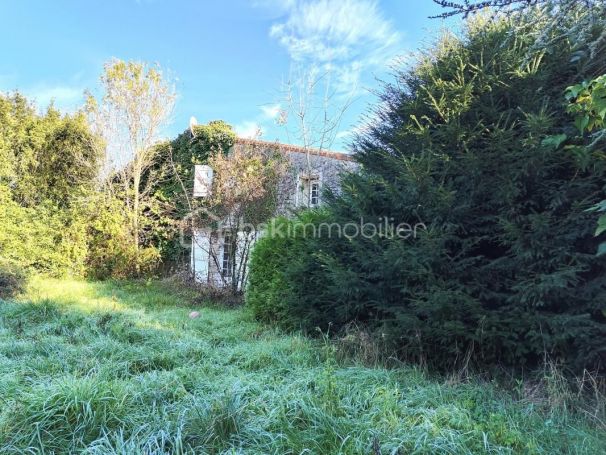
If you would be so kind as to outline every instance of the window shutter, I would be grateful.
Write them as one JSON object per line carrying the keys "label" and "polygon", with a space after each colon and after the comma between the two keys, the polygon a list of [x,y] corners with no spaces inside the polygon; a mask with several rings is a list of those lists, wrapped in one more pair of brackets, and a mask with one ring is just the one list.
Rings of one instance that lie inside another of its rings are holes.
{"label": "window shutter", "polygon": [[207,165],[195,165],[194,170],[195,174],[194,179],[194,184],[193,197],[208,197],[210,194],[212,186],[213,175],[213,171],[211,167]]}
{"label": "window shutter", "polygon": [[192,238],[191,265],[196,282],[207,283],[208,281],[209,264],[210,254],[210,237],[207,231],[201,230],[196,230]]}

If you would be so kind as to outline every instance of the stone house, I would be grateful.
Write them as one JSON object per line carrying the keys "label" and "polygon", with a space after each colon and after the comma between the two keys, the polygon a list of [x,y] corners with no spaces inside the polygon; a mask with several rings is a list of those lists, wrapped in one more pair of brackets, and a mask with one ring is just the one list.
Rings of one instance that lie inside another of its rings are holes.
{"label": "stone house", "polygon": [[[264,149],[278,150],[287,160],[287,171],[280,180],[278,188],[279,197],[276,215],[288,215],[295,209],[302,207],[316,207],[322,205],[322,193],[325,188],[339,191],[341,173],[357,170],[357,164],[349,154],[321,150],[307,149],[298,146],[258,140],[238,138],[233,148],[247,147],[262,151]],[[260,233],[235,232],[231,229],[211,230],[207,228],[198,228],[192,233],[191,270],[196,282],[217,287],[232,285],[234,269],[238,271],[238,281],[235,286],[240,289],[245,284],[247,273],[246,267],[250,248]],[[207,166],[196,166],[194,189],[194,197],[206,197],[212,184],[213,171]]]}

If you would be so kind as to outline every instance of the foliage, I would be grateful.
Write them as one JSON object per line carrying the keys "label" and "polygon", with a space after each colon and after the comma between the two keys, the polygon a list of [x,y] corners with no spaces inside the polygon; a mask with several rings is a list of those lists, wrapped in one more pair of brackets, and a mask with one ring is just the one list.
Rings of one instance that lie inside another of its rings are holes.
{"label": "foliage", "polygon": [[103,156],[98,138],[92,134],[83,113],[62,116],[51,106],[40,116],[20,93],[0,97],[0,153],[2,160],[0,167],[0,257],[28,270],[55,275],[69,274],[102,277],[118,277],[131,276],[137,269],[141,273],[148,273],[159,263],[156,248],[148,247],[138,256],[132,247],[130,221],[122,199],[111,193],[103,193],[100,188],[99,173]]}
{"label": "foliage", "polygon": [[96,193],[101,158],[95,136],[90,132],[83,113],[62,116],[51,106],[42,114],[37,114],[34,106],[18,93],[0,97],[0,153],[2,160],[0,167],[0,256],[24,268],[57,275],[68,273],[80,275],[84,273],[87,254],[87,236],[86,215],[81,209],[83,204]]}
{"label": "foliage", "polygon": [[[172,82],[159,66],[139,62],[114,59],[105,64],[101,80],[103,91],[102,97],[98,101],[92,94],[88,95],[86,108],[94,131],[105,141],[107,165],[120,177],[116,179],[123,187],[121,194],[125,203],[124,209],[130,212],[129,217],[132,227],[131,241],[137,255],[142,241],[143,224],[142,219],[152,189],[158,178],[151,170],[154,166],[158,152],[163,150],[156,146],[162,128],[167,122],[172,111],[176,95]],[[134,265],[139,267],[139,260]]]}
{"label": "foliage", "polygon": [[27,281],[27,274],[17,263],[0,258],[0,300],[5,300],[13,297],[25,290],[25,286]]}
{"label": "foliage", "polygon": [[68,207],[73,200],[81,196],[94,187],[101,162],[101,157],[94,143],[95,139],[87,127],[86,120],[82,113],[61,116],[59,112],[51,105],[43,115],[38,115],[33,107],[19,92],[8,95],[0,95],[0,166],[0,184],[10,187],[13,199],[21,205],[31,207],[47,200],[61,208]]}
{"label": "foliage", "polygon": [[[314,232],[316,226],[332,221],[328,212],[321,210],[306,210],[291,218],[279,217],[271,220],[265,233],[256,243],[251,253],[249,279],[246,294],[246,304],[258,320],[273,323],[278,323],[287,328],[297,328],[301,326],[311,329],[321,325],[323,321],[331,318],[325,311],[331,311],[328,306],[319,302],[315,304],[306,298],[303,293],[309,287],[313,287],[317,280],[323,281],[322,250],[324,239],[315,237]],[[332,239],[336,246],[338,239]],[[328,235],[327,230],[321,234]],[[310,299],[317,297],[311,294]]]}
{"label": "foliage", "polygon": [[85,205],[81,207],[82,213],[86,215],[87,237],[88,247],[86,265],[87,275],[99,279],[133,277],[139,275],[148,276],[154,273],[160,259],[158,251],[154,246],[145,246],[138,253],[130,239],[131,233],[128,215],[124,210],[123,200],[104,194],[98,194]]}
{"label": "foliage", "polygon": [[[5,454],[36,453],[145,454],[256,453],[368,454],[373,453],[560,453],[597,454],[606,451],[602,429],[582,416],[560,408],[550,408],[540,396],[523,395],[524,383],[518,392],[506,391],[495,384],[473,378],[463,383],[432,379],[413,367],[385,368],[335,361],[332,348],[297,335],[286,335],[251,320],[243,309],[229,310],[196,304],[196,293],[159,282],[94,282],[36,279],[20,301],[0,304],[0,382],[3,388],[0,410],[0,453]],[[187,317],[193,307],[201,314],[196,320]]]}
{"label": "foliage", "polygon": [[196,125],[193,129],[194,134],[188,129],[172,140],[158,145],[162,150],[158,153],[154,166],[149,172],[163,176],[153,188],[153,196],[146,214],[150,224],[147,229],[149,242],[159,249],[163,262],[181,267],[189,263],[189,250],[183,248],[180,241],[181,223],[184,218],[199,207],[199,201],[192,200],[195,164],[207,164],[211,154],[226,154],[235,143],[236,135],[231,126],[224,122],[216,120],[204,125]]}
{"label": "foliage", "polygon": [[[592,80],[583,82],[567,88],[565,93],[568,103],[567,112],[574,117],[574,124],[579,133],[570,138],[565,133],[547,138],[543,141],[558,147],[568,139],[568,144],[563,147],[570,150],[578,159],[582,168],[587,167],[591,162],[598,161],[603,163],[606,157],[604,147],[606,136],[606,74]],[[606,231],[606,215],[601,215],[598,221],[598,226],[595,232],[597,237]],[[588,210],[606,212],[606,200],[603,200]],[[602,242],[598,247],[597,255],[602,255],[606,253],[606,242]]]}
{"label": "foliage", "polygon": [[602,75],[592,80],[566,88],[566,97],[569,102],[566,110],[575,117],[575,125],[581,134],[586,132],[591,133],[592,131],[606,128],[606,75]]}
{"label": "foliage", "polygon": [[277,322],[285,324],[288,319],[288,314],[286,302],[289,296],[289,289],[284,275],[291,264],[290,262],[295,255],[294,245],[296,241],[295,237],[290,235],[279,235],[280,231],[291,232],[298,221],[282,217],[271,219],[268,230],[257,242],[252,250],[250,260],[250,270],[247,291],[245,295],[246,304],[256,318],[265,322]]}
{"label": "foliage", "polygon": [[[200,200],[196,216],[190,218],[192,229],[205,229],[214,232],[223,231],[224,239],[226,233],[231,243],[229,250],[231,268],[227,273],[223,272],[221,276],[224,282],[235,294],[242,289],[247,280],[248,272],[248,260],[251,247],[268,220],[275,214],[280,203],[280,180],[287,172],[288,162],[280,151],[274,148],[263,148],[250,145],[239,144],[232,149],[229,154],[215,153],[210,156],[208,162],[213,171],[213,181],[209,196]],[[211,261],[218,265],[222,263],[223,257],[219,258],[219,249],[213,247],[212,233],[208,250]],[[221,250],[225,252],[225,244]]]}
{"label": "foliage", "polygon": [[[583,169],[570,151],[542,141],[559,133],[570,122],[561,98],[565,88],[580,80],[597,78],[596,70],[606,57],[606,48],[601,38],[605,25],[603,6],[590,11],[579,7],[556,13],[534,11],[491,20],[478,17],[468,21],[462,38],[446,36],[412,68],[397,70],[396,82],[385,87],[375,121],[355,143],[356,158],[363,165],[363,172],[345,177],[341,195],[327,195],[331,223],[413,224],[424,223],[428,228],[404,239],[396,235],[344,238],[311,238],[299,249],[287,273],[280,289],[287,289],[287,323],[295,319],[305,330],[343,328],[353,321],[372,329],[399,356],[442,368],[470,361],[477,364],[503,363],[519,367],[536,365],[550,355],[574,370],[604,366],[606,261],[594,254],[599,240],[592,237],[593,214],[586,210],[604,198],[604,163],[592,161]],[[591,24],[579,31],[577,23]]]}
{"label": "foliage", "polygon": [[[185,256],[178,241],[179,223],[190,210],[187,202],[193,183],[193,165],[206,160],[213,150],[226,150],[234,144],[235,135],[229,126],[221,121],[195,127],[196,137],[185,140],[185,133],[170,144],[154,145],[153,150],[139,155],[141,169],[138,247],[134,239],[132,173],[135,155],[124,155],[123,172],[112,172],[106,167],[107,182],[102,184],[99,175],[107,152],[112,154],[120,143],[120,133],[112,129],[119,113],[114,103],[127,103],[122,107],[135,109],[137,100],[128,95],[155,92],[162,80],[157,69],[124,62],[115,62],[107,66],[105,76],[107,98],[98,103],[90,96],[88,100],[88,120],[82,112],[63,116],[51,106],[42,115],[19,93],[0,96],[0,246],[0,255],[18,263],[25,268],[58,275],[66,273],[104,278],[148,275],[155,272],[162,256],[167,261],[178,255]],[[155,125],[157,112],[138,112],[141,122]],[[131,143],[126,149],[135,148]]]}
{"label": "foliage", "polygon": [[466,0],[462,3],[456,2],[449,0],[433,0],[436,4],[448,10],[431,18],[446,18],[458,15],[461,15],[466,18],[470,15],[489,9],[498,12],[506,12],[510,13],[539,5],[556,5],[564,10],[580,3],[588,8],[593,6],[600,0],[475,0]]}
{"label": "foliage", "polygon": [[8,188],[0,186],[0,219],[2,223],[0,231],[0,256],[15,262],[24,267],[56,275],[68,272],[77,273],[81,272],[85,255],[85,243],[77,238],[79,226],[73,223],[68,213],[60,211],[51,202],[34,207],[23,207],[14,201]]}

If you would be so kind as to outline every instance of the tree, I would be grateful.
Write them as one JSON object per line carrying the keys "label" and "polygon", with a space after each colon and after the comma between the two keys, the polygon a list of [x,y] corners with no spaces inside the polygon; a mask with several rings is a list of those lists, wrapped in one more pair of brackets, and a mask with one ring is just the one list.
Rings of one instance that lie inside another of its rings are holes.
{"label": "tree", "polygon": [[[343,116],[354,101],[355,88],[348,93],[341,93],[330,83],[333,75],[329,66],[319,67],[311,64],[311,68],[302,69],[296,66],[292,71],[291,76],[283,88],[284,98],[283,102],[285,107],[280,111],[277,122],[285,127],[289,142],[299,143],[304,148],[306,155],[306,172],[309,177],[316,171],[316,164],[314,157],[323,151],[330,150],[336,139]],[[310,207],[310,194],[312,186],[307,184],[307,207]]]}
{"label": "tree", "polygon": [[210,260],[218,270],[222,270],[224,257],[219,257],[215,235],[222,234],[225,240],[223,248],[228,248],[229,256],[227,273],[220,274],[224,285],[228,285],[233,293],[240,292],[247,280],[249,254],[252,246],[265,227],[265,223],[274,215],[284,196],[280,191],[279,182],[286,172],[288,164],[287,160],[277,148],[263,148],[252,145],[237,145],[227,154],[216,152],[209,157],[208,163],[213,170],[212,190],[209,197],[202,200],[200,209],[196,212],[199,216],[187,221],[193,221],[193,229],[205,228],[211,237],[207,246]]}
{"label": "tree", "polygon": [[64,208],[69,206],[72,200],[95,186],[101,163],[101,158],[94,144],[95,138],[88,127],[84,114],[80,112],[70,115],[63,115],[51,105],[46,110],[44,114],[38,115],[34,107],[19,92],[6,96],[0,96],[0,182],[9,185],[13,196],[21,205],[34,206],[45,200],[49,200]]}
{"label": "tree", "polygon": [[487,20],[481,16],[470,18],[460,38],[448,36],[421,57],[414,67],[398,69],[393,83],[385,86],[375,120],[355,142],[355,155],[362,172],[345,176],[340,195],[328,195],[328,213],[321,222],[341,225],[364,222],[376,226],[424,223],[428,228],[409,236],[375,235],[346,238],[315,237],[294,242],[295,248],[282,249],[279,240],[270,252],[271,238],[265,237],[264,267],[270,279],[250,280],[256,294],[270,298],[266,306],[276,308],[294,326],[339,330],[354,322],[373,332],[389,350],[404,358],[443,368],[467,363],[535,366],[549,356],[576,370],[604,367],[606,326],[603,303],[606,299],[606,257],[594,255],[602,239],[593,237],[596,214],[586,210],[605,198],[606,167],[596,159],[583,168],[571,151],[544,143],[544,139],[559,133],[571,122],[561,98],[566,88],[581,80],[599,77],[597,69],[606,59],[603,37],[606,14],[603,6],[595,10],[577,8],[561,13],[527,11]]}
{"label": "tree", "polygon": [[[159,149],[154,166],[147,171],[142,180],[146,183],[150,174],[155,183],[151,191],[150,206],[146,213],[146,221],[150,224],[147,240],[159,248],[163,263],[168,267],[180,269],[184,266],[189,267],[190,258],[189,249],[184,246],[181,237],[181,231],[183,227],[183,219],[200,207],[201,201],[192,198],[194,182],[194,166],[207,163],[211,155],[219,153],[226,154],[236,142],[236,135],[231,126],[223,121],[216,120],[204,125],[195,125],[191,131],[189,128],[172,140],[159,144]],[[191,225],[186,230],[191,230]]]}
{"label": "tree", "polygon": [[95,143],[96,139],[89,129],[82,112],[64,116],[51,105],[43,114],[38,114],[33,104],[17,92],[5,96],[0,94],[0,256],[20,266],[54,274],[69,273],[83,274],[87,251],[86,220],[80,208],[97,190],[97,178],[101,162]]}
{"label": "tree", "polygon": [[[149,65],[145,63],[131,61],[127,62],[115,59],[105,64],[101,82],[104,93],[99,102],[89,93],[87,105],[92,127],[105,139],[107,167],[119,173],[119,180],[124,187],[123,196],[131,218],[132,228],[132,240],[135,248],[138,252],[141,238],[141,218],[144,206],[147,201],[155,182],[154,176],[148,172],[153,166],[158,154],[161,149],[154,146],[158,140],[161,129],[167,122],[172,112],[176,96],[173,84],[158,65]],[[144,186],[143,177],[147,172],[147,178]]]}
{"label": "tree", "polygon": [[[566,89],[565,96],[568,103],[566,111],[574,117],[574,129],[568,127],[565,132],[547,137],[543,140],[543,144],[557,149],[562,147],[574,156],[582,170],[586,170],[589,166],[602,165],[606,162],[606,154],[604,148],[606,144],[606,74],[592,80],[573,85]],[[599,236],[606,231],[606,214],[602,214],[599,218],[595,235]],[[606,212],[606,198],[588,210],[602,213]],[[601,256],[606,254],[606,241],[599,244],[597,254]]]}
{"label": "tree", "polygon": [[511,13],[522,10],[529,7],[550,4],[558,6],[565,9],[571,8],[579,4],[590,7],[596,4],[598,0],[487,0],[471,1],[467,0],[462,3],[445,0],[433,0],[436,4],[448,10],[431,18],[446,18],[458,15],[462,15],[465,18],[472,14],[488,9],[497,12],[501,12],[507,10]]}

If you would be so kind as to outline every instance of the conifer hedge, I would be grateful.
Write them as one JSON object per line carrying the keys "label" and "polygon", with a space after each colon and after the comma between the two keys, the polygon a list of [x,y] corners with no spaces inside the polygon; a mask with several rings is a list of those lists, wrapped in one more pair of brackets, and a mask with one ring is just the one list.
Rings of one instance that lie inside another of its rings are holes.
{"label": "conifer hedge", "polygon": [[253,308],[258,316],[305,328],[340,329],[353,321],[366,326],[402,357],[450,368],[468,358],[477,364],[537,365],[548,355],[575,370],[604,367],[606,356],[606,258],[595,253],[602,238],[593,236],[598,215],[587,210],[605,198],[605,162],[600,152],[582,165],[568,146],[554,147],[549,138],[575,129],[563,96],[567,87],[606,73],[606,12],[580,8],[563,11],[531,9],[526,12],[490,20],[477,17],[468,21],[461,37],[446,36],[411,69],[398,69],[393,83],[386,86],[367,132],[356,139],[353,150],[363,172],[345,176],[341,195],[327,195],[329,223],[383,223],[386,218],[393,225],[423,223],[428,227],[405,239],[395,236],[320,238],[298,235],[286,243],[268,235],[259,243],[252,260],[248,302],[263,294],[265,306],[257,299]]}

